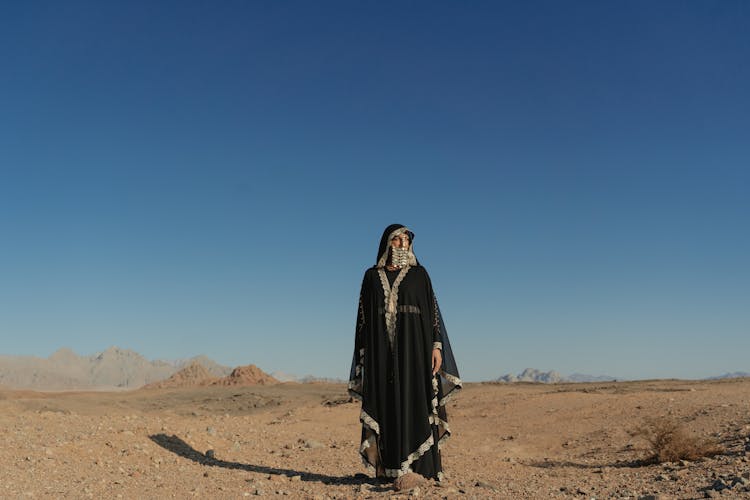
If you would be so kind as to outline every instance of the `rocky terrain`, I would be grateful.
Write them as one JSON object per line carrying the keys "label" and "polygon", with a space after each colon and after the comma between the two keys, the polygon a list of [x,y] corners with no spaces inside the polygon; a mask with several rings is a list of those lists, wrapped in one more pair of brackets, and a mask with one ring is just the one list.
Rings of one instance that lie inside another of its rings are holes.
{"label": "rocky terrain", "polygon": [[[0,394],[0,458],[3,464],[0,498],[212,498],[279,497],[321,499],[366,498],[605,498],[636,499],[749,498],[750,492],[750,379],[707,381],[654,381],[560,384],[468,384],[448,406],[453,437],[444,448],[446,482],[426,482],[396,493],[392,484],[379,482],[366,475],[357,455],[360,434],[358,405],[349,401],[343,384],[278,384],[263,386],[212,386],[109,392],[48,393],[3,390]],[[691,435],[714,438],[723,448],[722,454],[709,458],[658,464],[644,461],[652,453],[647,442],[632,432],[648,418],[670,415]]]}

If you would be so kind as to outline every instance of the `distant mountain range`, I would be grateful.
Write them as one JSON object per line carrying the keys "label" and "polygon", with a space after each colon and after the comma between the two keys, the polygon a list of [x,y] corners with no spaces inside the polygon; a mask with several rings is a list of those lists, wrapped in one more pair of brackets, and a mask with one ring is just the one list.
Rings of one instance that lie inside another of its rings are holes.
{"label": "distant mountain range", "polygon": [[187,365],[198,362],[214,377],[224,377],[232,373],[232,368],[221,365],[205,356],[198,356],[189,359],[172,362],[159,360],[151,361],[134,351],[111,346],[103,352],[88,356],[81,356],[66,348],[60,349],[47,358],[42,358],[31,356],[14,356],[0,355],[0,386],[18,389],[53,390],[69,390],[92,389],[102,390],[125,389],[133,389],[166,379]]}
{"label": "distant mountain range", "polygon": [[504,382],[508,383],[521,382],[548,383],[575,382],[596,382],[615,381],[615,377],[603,376],[595,376],[576,373],[566,377],[555,371],[549,371],[545,372],[531,368],[527,368],[518,375],[508,374],[504,375],[495,380],[498,382]]}
{"label": "distant mountain range", "polygon": [[[345,383],[343,379],[318,377],[311,375],[301,377],[277,371],[269,375],[252,365],[234,369],[220,364],[203,355],[174,361],[157,360],[151,361],[134,351],[117,347],[111,347],[102,352],[87,356],[78,355],[68,348],[60,349],[47,358],[0,355],[0,389],[62,390],[105,390],[134,389],[149,385],[153,387],[173,387],[198,383],[208,385],[257,384],[283,382],[314,383]],[[617,381],[614,377],[604,375],[596,376],[577,373],[565,377],[556,371],[541,371],[537,369],[529,368],[516,375],[507,373],[495,381],[508,383],[519,382],[548,383],[575,382],[600,382]],[[732,372],[706,379],[724,379],[750,376],[749,372]]]}
{"label": "distant mountain range", "polygon": [[[509,374],[503,375],[494,381],[499,382],[511,383],[518,382],[547,383],[584,382],[604,382],[621,381],[624,379],[617,379],[613,377],[605,375],[596,376],[576,373],[569,376],[564,376],[555,371],[549,371],[545,372],[531,368],[527,368],[517,375]],[[708,377],[703,380],[712,380],[734,378],[750,377],[750,373],[746,372],[734,372],[716,376]]]}
{"label": "distant mountain range", "polygon": [[750,373],[741,371],[739,372],[734,372],[728,373],[721,375],[707,378],[710,380],[722,379],[735,378],[741,378],[750,377]]}
{"label": "distant mountain range", "polygon": [[270,375],[281,382],[313,383],[346,383],[346,380],[339,378],[332,378],[320,377],[312,375],[298,376],[279,371],[274,371]]}
{"label": "distant mountain range", "polygon": [[62,348],[46,358],[31,356],[16,356],[0,355],[0,389],[23,389],[57,391],[76,390],[114,390],[137,389],[145,386],[155,388],[169,388],[191,386],[227,385],[259,385],[281,382],[314,383],[343,383],[345,380],[317,377],[310,375],[300,377],[279,372],[269,375],[253,365],[234,368],[222,365],[204,355],[171,361],[149,360],[137,352],[113,346],[102,352],[87,356],[78,355],[69,348]]}

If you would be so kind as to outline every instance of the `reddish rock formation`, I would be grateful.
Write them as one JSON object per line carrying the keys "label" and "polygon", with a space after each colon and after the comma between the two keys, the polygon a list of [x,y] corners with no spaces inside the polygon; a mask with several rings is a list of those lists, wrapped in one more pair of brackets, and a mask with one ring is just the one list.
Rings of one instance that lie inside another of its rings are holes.
{"label": "reddish rock formation", "polygon": [[209,371],[201,364],[197,362],[192,362],[186,367],[172,375],[168,379],[146,385],[143,387],[147,389],[164,388],[193,387],[211,385],[217,381],[217,378],[213,377]]}
{"label": "reddish rock formation", "polygon": [[235,386],[236,385],[268,385],[280,383],[279,381],[269,375],[253,364],[245,366],[241,366],[234,369],[231,374],[226,377],[214,381],[211,385]]}

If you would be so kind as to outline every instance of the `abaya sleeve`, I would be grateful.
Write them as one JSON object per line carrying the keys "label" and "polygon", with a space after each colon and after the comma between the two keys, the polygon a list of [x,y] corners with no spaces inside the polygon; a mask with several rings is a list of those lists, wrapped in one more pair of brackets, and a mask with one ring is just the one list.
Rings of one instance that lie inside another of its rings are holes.
{"label": "abaya sleeve", "polygon": [[366,320],[363,303],[367,283],[368,275],[365,274],[362,284],[359,299],[356,325],[355,330],[355,346],[350,373],[348,391],[351,396],[359,400],[363,400],[363,374],[365,347],[364,342],[364,334],[363,332]]}
{"label": "abaya sleeve", "polygon": [[433,342],[433,347],[441,348],[442,354],[442,364],[439,373],[442,379],[443,393],[440,405],[444,404],[456,389],[460,389],[462,385],[444,321],[428,274],[427,279],[432,306]]}

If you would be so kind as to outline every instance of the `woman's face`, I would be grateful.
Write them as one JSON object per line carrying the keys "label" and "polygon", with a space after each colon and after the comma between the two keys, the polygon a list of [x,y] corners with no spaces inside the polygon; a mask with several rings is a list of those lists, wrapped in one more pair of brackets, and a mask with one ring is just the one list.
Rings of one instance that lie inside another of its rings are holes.
{"label": "woman's face", "polygon": [[391,241],[392,247],[397,248],[401,248],[408,249],[410,244],[409,235],[404,233],[394,237]]}

